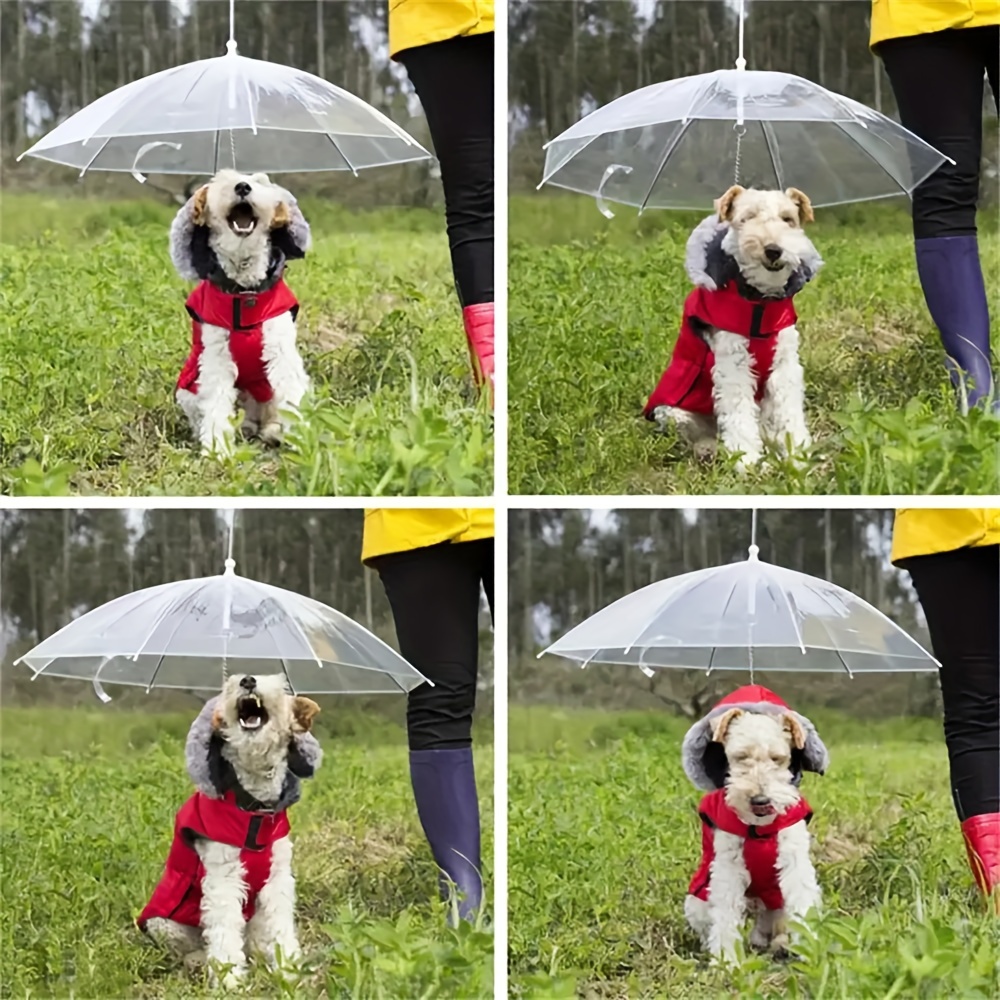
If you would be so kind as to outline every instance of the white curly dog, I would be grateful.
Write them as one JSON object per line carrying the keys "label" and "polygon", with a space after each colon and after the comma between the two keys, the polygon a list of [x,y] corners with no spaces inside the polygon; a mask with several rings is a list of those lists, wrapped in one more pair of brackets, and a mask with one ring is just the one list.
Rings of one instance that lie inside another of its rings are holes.
{"label": "white curly dog", "polygon": [[743,922],[749,913],[756,919],[748,941],[753,948],[771,952],[777,958],[788,958],[791,939],[787,919],[800,919],[821,902],[821,893],[810,855],[810,837],[807,825],[813,814],[798,789],[792,752],[804,750],[807,736],[796,713],[768,714],[749,712],[737,707],[726,711],[714,721],[713,742],[723,745],[728,771],[724,787],[703,797],[699,809],[702,821],[703,849],[701,861],[685,900],[685,915],[704,947],[714,958],[734,962]]}
{"label": "white curly dog", "polygon": [[260,955],[271,968],[295,963],[301,954],[295,924],[295,886],[287,809],[301,797],[300,778],[311,777],[322,760],[322,749],[308,730],[319,707],[309,699],[287,694],[283,675],[253,676],[237,675],[227,679],[220,696],[208,702],[190,729],[186,747],[187,769],[198,790],[177,813],[172,844],[163,876],[137,921],[138,926],[192,969],[207,962],[213,981],[232,988],[246,976],[248,953]]}
{"label": "white curly dog", "polygon": [[805,390],[793,298],[824,264],[802,227],[814,219],[809,197],[793,187],[784,192],[748,189],[735,185],[716,201],[716,211],[694,229],[687,243],[686,270],[695,286],[685,301],[681,330],[669,365],[646,405],[643,414],[662,430],[672,425],[690,442],[698,459],[714,459],[718,440],[730,452],[738,455],[737,468],[744,469],[761,461],[768,442],[783,454],[795,454],[811,444],[805,413]]}
{"label": "white curly dog", "polygon": [[246,175],[223,169],[208,183],[198,189],[176,216],[171,229],[171,259],[182,278],[200,281],[185,304],[192,320],[192,349],[178,379],[176,397],[204,453],[228,454],[233,446],[232,416],[238,404],[243,410],[242,434],[278,446],[288,428],[288,413],[294,414],[311,385],[297,347],[296,317],[300,306],[283,279],[287,260],[304,257],[311,244],[309,227],[290,192],[271,182],[266,174]]}

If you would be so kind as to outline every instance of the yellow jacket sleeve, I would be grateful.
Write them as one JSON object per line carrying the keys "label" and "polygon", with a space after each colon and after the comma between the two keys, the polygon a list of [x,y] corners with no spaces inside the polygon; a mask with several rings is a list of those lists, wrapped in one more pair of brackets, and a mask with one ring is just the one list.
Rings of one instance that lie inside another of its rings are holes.
{"label": "yellow jacket sleeve", "polygon": [[494,511],[488,508],[454,509],[423,508],[419,509],[391,508],[370,508],[365,510],[362,561],[390,553],[406,551],[447,542],[475,541],[494,537]]}
{"label": "yellow jacket sleeve", "polygon": [[1000,24],[1000,0],[872,0],[870,45],[874,46],[887,39],[925,34],[955,28],[975,27]]}
{"label": "yellow jacket sleeve", "polygon": [[391,57],[406,49],[429,44],[460,36],[490,33],[494,31],[494,0],[389,0],[389,49]]}
{"label": "yellow jacket sleeve", "polygon": [[897,510],[895,515],[891,558],[894,563],[911,556],[934,554],[963,548],[1000,544],[1000,509],[978,509],[972,508],[940,509],[913,508]]}

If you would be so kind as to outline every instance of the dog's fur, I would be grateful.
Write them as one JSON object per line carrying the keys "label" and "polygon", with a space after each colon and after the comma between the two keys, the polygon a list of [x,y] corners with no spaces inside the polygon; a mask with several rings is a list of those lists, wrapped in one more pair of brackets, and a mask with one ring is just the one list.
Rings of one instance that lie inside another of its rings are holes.
{"label": "dog's fur", "polygon": [[[208,280],[227,290],[255,291],[282,274],[285,259],[302,258],[311,245],[310,230],[293,196],[262,173],[247,175],[228,169],[220,171],[209,183],[201,186],[177,215],[171,230],[171,256],[178,271],[184,278]],[[230,330],[207,323],[202,326],[203,351],[199,363],[197,394],[180,387],[175,395],[204,453],[226,454],[232,450],[233,438],[231,420],[236,405],[243,409],[242,433],[271,445],[279,445],[288,425],[283,412],[294,412],[311,385],[296,345],[297,331],[294,316],[287,311],[263,323],[264,359],[274,398],[263,404],[236,388],[236,369],[229,350]]]}
{"label": "dog's fur", "polygon": [[[793,325],[778,332],[773,367],[760,405],[755,398],[756,378],[746,336],[708,326],[703,335],[714,356],[713,383],[714,415],[708,416],[669,406],[657,406],[652,415],[661,430],[672,423],[690,443],[699,459],[712,460],[719,440],[729,452],[739,453],[738,467],[742,469],[760,462],[767,441],[783,454],[795,453],[811,443],[805,415],[804,373],[799,359],[799,332]],[[802,227],[815,218],[808,197],[800,190],[765,191],[733,186],[715,203],[716,213],[697,226],[687,244],[687,271],[694,282],[715,291],[720,275],[706,260],[710,244],[722,229],[721,251],[736,268],[744,283],[762,299],[785,299],[791,286],[795,292],[819,270],[823,263]]]}
{"label": "dog's fur", "polygon": [[[748,913],[756,917],[749,945],[786,958],[791,941],[788,918],[799,920],[820,903],[821,896],[816,874],[809,855],[810,838],[805,821],[798,821],[777,833],[778,881],[784,902],[783,910],[766,910],[761,900],[745,896],[750,881],[743,855],[743,839],[720,829],[714,830],[714,849],[708,901],[689,894],[684,902],[688,922],[712,957],[733,962],[741,928]],[[764,827],[801,800],[791,767],[793,749],[801,750],[806,746],[807,734],[795,713],[759,714],[732,707],[714,722],[713,740],[724,747],[729,771],[725,787],[725,803],[750,827]]]}
{"label": "dog's fur", "polygon": [[[192,727],[186,751],[189,772],[200,791],[216,799],[232,788],[256,801],[261,810],[286,808],[299,798],[298,778],[289,770],[289,754],[300,753],[313,769],[319,766],[323,753],[309,730],[319,707],[310,699],[287,694],[283,675],[257,676],[252,691],[266,712],[266,722],[249,730],[240,722],[241,704],[248,696],[243,674],[226,680],[221,695],[208,703]],[[280,961],[294,964],[301,955],[295,925],[295,882],[291,867],[292,843],[287,835],[273,843],[270,876],[257,898],[254,917],[246,924],[242,914],[247,891],[238,847],[199,838],[193,844],[204,868],[200,928],[194,928],[163,917],[152,917],[146,922],[145,932],[193,968],[207,962],[212,976],[227,967],[222,983],[229,988],[237,984],[247,973],[247,951],[260,955],[273,968]]]}

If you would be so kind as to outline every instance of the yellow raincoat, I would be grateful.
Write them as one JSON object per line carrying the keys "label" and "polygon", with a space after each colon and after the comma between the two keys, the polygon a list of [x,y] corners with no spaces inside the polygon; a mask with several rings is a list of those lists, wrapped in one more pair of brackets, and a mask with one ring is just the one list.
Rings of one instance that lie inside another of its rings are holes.
{"label": "yellow raincoat", "polygon": [[449,542],[475,541],[494,537],[494,511],[490,509],[435,509],[369,508],[365,510],[362,562],[378,556]]}
{"label": "yellow raincoat", "polygon": [[874,46],[887,39],[931,33],[949,29],[995,25],[1000,24],[1000,0],[873,0],[872,7],[870,44]]}
{"label": "yellow raincoat", "polygon": [[1000,544],[1000,509],[981,509],[971,508],[941,509],[912,508],[896,510],[891,558],[894,563],[911,556],[934,554],[963,548]]}
{"label": "yellow raincoat", "polygon": [[391,57],[406,49],[442,41],[459,36],[490,33],[494,31],[494,0],[389,0],[389,48]]}

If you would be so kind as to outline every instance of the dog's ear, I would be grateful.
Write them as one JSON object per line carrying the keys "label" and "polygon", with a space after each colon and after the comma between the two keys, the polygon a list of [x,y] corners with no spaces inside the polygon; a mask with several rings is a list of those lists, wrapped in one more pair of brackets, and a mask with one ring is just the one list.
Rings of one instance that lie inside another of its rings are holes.
{"label": "dog's ear", "polygon": [[797,206],[799,211],[800,220],[802,224],[814,221],[814,214],[810,199],[801,191],[795,188],[790,188],[785,191],[786,196],[790,198]]}
{"label": "dog's ear", "polygon": [[789,736],[791,744],[795,749],[801,750],[804,748],[806,740],[806,734],[798,718],[790,713],[787,713],[782,716],[783,727],[785,731]]}
{"label": "dog's ear", "polygon": [[321,711],[319,706],[309,698],[298,696],[294,698],[293,707],[293,714],[295,727],[297,731],[304,732],[308,732],[311,728],[313,718]]}
{"label": "dog's ear", "polygon": [[200,187],[193,195],[191,212],[192,220],[195,226],[203,226],[207,225],[207,201],[209,186],[207,184]]}
{"label": "dog's ear", "polygon": [[284,202],[279,202],[275,209],[271,224],[271,228],[283,228],[288,226],[290,219],[290,215],[288,207]]}
{"label": "dog's ear", "polygon": [[731,221],[735,199],[746,190],[741,185],[732,185],[720,198],[715,201],[715,206],[720,222]]}
{"label": "dog's ear", "polygon": [[728,730],[733,721],[744,714],[744,710],[739,708],[733,708],[725,712],[717,721],[713,732],[712,741],[718,743],[724,744]]}

